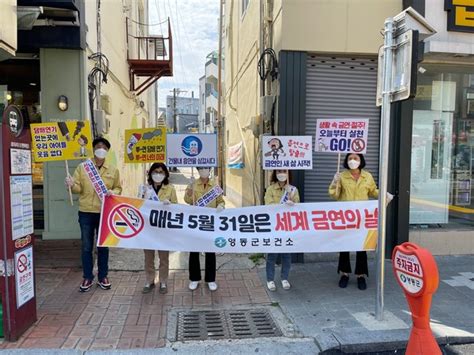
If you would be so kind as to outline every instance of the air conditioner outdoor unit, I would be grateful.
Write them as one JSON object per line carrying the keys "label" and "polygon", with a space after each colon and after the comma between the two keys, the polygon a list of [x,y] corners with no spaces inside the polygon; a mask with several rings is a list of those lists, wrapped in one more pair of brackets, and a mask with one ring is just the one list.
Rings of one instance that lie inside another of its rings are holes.
{"label": "air conditioner outdoor unit", "polygon": [[94,118],[98,134],[100,135],[108,133],[110,128],[110,121],[106,116],[105,112],[102,110],[94,110]]}

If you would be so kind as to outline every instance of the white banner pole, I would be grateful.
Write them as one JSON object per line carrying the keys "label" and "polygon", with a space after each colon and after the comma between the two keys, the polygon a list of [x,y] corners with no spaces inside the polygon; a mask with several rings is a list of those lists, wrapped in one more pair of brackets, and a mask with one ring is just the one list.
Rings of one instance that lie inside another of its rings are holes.
{"label": "white banner pole", "polygon": [[[70,199],[71,206],[75,205],[73,203],[72,191],[70,186],[68,186],[69,195]],[[65,160],[65,164],[66,174],[67,177],[70,177],[69,169],[68,164],[68,160]]]}
{"label": "white banner pole", "polygon": [[380,149],[379,162],[380,176],[378,216],[378,240],[376,254],[376,264],[377,268],[376,273],[376,304],[375,315],[377,320],[383,321],[384,302],[385,259],[386,213],[386,202],[388,175],[388,164],[390,119],[391,103],[392,78],[393,56],[393,42],[394,23],[393,18],[389,18],[385,21],[384,32],[384,49],[383,72],[383,81],[381,119]]}

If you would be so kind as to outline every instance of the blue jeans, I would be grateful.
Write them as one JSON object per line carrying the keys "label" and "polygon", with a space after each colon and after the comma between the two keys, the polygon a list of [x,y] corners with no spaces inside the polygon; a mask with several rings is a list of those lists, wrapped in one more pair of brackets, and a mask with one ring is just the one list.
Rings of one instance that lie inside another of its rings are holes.
{"label": "blue jeans", "polygon": [[266,273],[267,281],[274,281],[275,271],[275,266],[276,260],[278,255],[281,255],[281,280],[288,280],[290,270],[291,266],[291,253],[268,253],[266,260]]}
{"label": "blue jeans", "polygon": [[[93,280],[94,279],[93,270],[93,256],[94,240],[99,228],[100,218],[100,213],[79,212],[79,222],[81,231],[82,249],[81,255],[83,271],[83,278]],[[100,280],[108,275],[108,267],[109,249],[106,247],[97,247],[97,254],[98,276],[99,281]]]}

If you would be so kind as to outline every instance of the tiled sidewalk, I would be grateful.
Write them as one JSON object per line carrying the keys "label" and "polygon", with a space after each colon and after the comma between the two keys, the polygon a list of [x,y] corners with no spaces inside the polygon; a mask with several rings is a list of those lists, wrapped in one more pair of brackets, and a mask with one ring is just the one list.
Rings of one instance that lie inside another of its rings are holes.
{"label": "tiled sidewalk", "polygon": [[56,348],[85,350],[102,349],[123,349],[164,347],[165,343],[169,310],[173,308],[185,309],[196,308],[209,309],[268,304],[270,300],[255,270],[218,271],[217,276],[218,290],[212,294],[203,282],[195,292],[188,291],[188,273],[183,271],[170,271],[169,290],[166,295],[159,294],[157,288],[150,294],[142,295],[141,290],[144,283],[144,272],[109,272],[109,278],[112,284],[112,289],[108,291],[95,287],[87,293],[78,293],[78,286],[82,280],[81,270],[68,268],[55,269],[49,268],[36,268],[38,320],[17,342],[5,342],[0,345],[0,349],[17,348]]}

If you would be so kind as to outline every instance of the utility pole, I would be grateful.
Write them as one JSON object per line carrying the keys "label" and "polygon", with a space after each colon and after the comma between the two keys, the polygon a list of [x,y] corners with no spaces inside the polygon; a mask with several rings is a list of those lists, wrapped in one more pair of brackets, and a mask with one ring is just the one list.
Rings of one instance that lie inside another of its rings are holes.
{"label": "utility pole", "polygon": [[180,88],[173,88],[173,129],[173,133],[178,133],[177,120],[177,109],[176,105],[177,97],[180,93],[184,93],[187,92],[187,91],[179,89]]}
{"label": "utility pole", "polygon": [[176,88],[173,88],[173,133],[177,133],[177,120],[176,103]]}
{"label": "utility pole", "polygon": [[222,44],[223,4],[223,0],[219,0],[219,37],[218,46],[219,44],[218,53],[218,97],[217,124],[218,155],[218,173],[219,185],[224,189],[225,174],[224,155],[224,134],[221,103],[222,99],[222,57]]}

